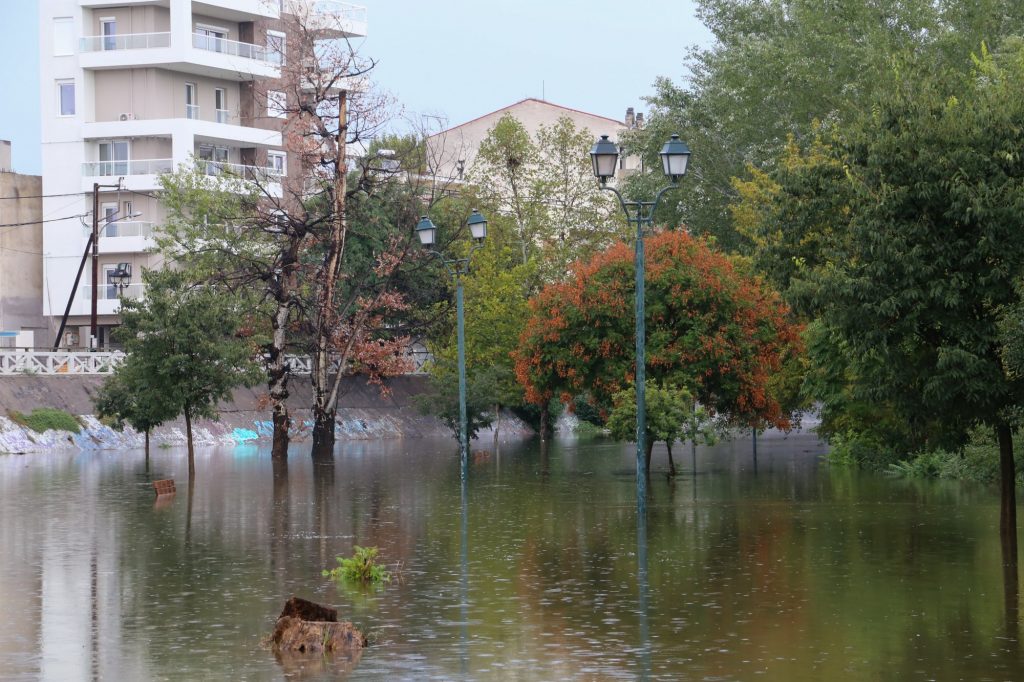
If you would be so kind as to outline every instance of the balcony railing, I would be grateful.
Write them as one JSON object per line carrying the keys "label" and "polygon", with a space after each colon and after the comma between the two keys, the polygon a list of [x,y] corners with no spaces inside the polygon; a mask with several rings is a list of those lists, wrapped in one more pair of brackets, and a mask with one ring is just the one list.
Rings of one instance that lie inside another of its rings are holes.
{"label": "balcony railing", "polygon": [[[99,226],[100,237],[153,237],[153,222],[129,221],[121,221],[119,220],[106,223],[101,222]],[[87,236],[91,231],[91,227],[87,227],[84,231]]]}
{"label": "balcony railing", "polygon": [[318,14],[329,15],[353,22],[366,23],[367,19],[367,11],[366,7],[355,5],[337,0],[316,0],[313,4],[313,11]]}
{"label": "balcony railing", "polygon": [[141,160],[103,161],[83,163],[83,175],[87,177],[100,176],[110,176],[115,177],[137,175],[152,175],[173,172],[173,159],[143,159]]}
{"label": "balcony railing", "polygon": [[249,43],[241,42],[204,34],[193,33],[193,46],[198,49],[225,54],[238,57],[275,64],[280,64],[280,55],[262,46]]}
{"label": "balcony railing", "polygon": [[[122,297],[128,299],[138,299],[144,296],[146,285],[141,283],[127,285],[123,290],[116,285],[102,284],[98,285],[98,296],[97,300],[117,300]],[[92,301],[92,289],[91,285],[86,285],[80,288],[80,291],[83,301]]]}
{"label": "balcony railing", "polygon": [[186,104],[186,119],[198,120],[200,117],[200,109],[199,105]]}
{"label": "balcony railing", "polygon": [[225,109],[215,109],[216,117],[216,122],[225,124],[230,123],[231,115],[229,110]]}
{"label": "balcony railing", "polygon": [[273,168],[201,159],[197,159],[196,163],[200,170],[209,176],[233,176],[249,180],[261,180],[278,181],[281,176],[281,172]]}
{"label": "balcony railing", "polygon": [[158,48],[170,47],[171,35],[168,31],[160,33],[141,33],[105,36],[89,36],[80,38],[80,52],[86,52]]}

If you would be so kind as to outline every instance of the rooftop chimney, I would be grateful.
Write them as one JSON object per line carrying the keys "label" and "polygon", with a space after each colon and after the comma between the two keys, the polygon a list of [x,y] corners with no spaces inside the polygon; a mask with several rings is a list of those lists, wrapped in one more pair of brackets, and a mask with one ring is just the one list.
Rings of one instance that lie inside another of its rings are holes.
{"label": "rooftop chimney", "polygon": [[644,124],[644,118],[643,113],[637,113],[635,117],[635,127],[639,129],[639,128],[643,128]]}
{"label": "rooftop chimney", "polygon": [[7,140],[0,140],[0,171],[8,171],[12,170],[12,161],[11,142]]}
{"label": "rooftop chimney", "polygon": [[625,124],[627,129],[632,129],[634,126],[634,107],[630,107],[626,109],[625,120]]}

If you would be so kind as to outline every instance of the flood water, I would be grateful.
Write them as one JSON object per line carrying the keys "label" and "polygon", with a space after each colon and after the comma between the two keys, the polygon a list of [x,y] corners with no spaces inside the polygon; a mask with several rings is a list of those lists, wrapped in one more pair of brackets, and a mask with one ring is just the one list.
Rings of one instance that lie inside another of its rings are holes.
{"label": "flood water", "polygon": [[[813,435],[761,437],[755,465],[749,439],[698,450],[695,474],[688,447],[676,447],[680,475],[669,483],[662,449],[656,449],[646,527],[637,520],[632,449],[605,441],[559,440],[542,449],[536,440],[513,445],[476,444],[465,489],[460,484],[457,449],[450,440],[339,444],[333,465],[316,465],[298,449],[283,470],[258,447],[199,450],[195,487],[188,487],[185,454],[178,450],[154,450],[148,463],[141,451],[64,453],[0,457],[0,679],[11,680],[537,679],[850,680],[1021,680],[1024,672],[1017,641],[1016,584],[1005,585],[999,538],[997,491],[978,486],[909,481],[828,468],[819,458],[824,448]],[[334,605],[370,637],[371,645],[358,660],[279,661],[259,644],[291,594]],[[375,592],[333,583],[320,574],[355,545],[376,546],[397,580]],[[152,480],[176,478],[179,492],[168,505],[155,506]]]}

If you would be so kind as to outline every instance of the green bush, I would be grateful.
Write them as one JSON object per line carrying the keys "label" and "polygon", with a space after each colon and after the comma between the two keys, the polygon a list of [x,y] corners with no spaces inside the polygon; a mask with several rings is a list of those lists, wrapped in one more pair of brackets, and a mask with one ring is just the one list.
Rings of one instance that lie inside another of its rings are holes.
{"label": "green bush", "polygon": [[[908,459],[903,459],[889,465],[887,473],[908,478],[928,478],[966,480],[982,483],[994,483],[999,480],[1000,473],[998,445],[990,429],[975,429],[962,449],[958,451],[941,450],[918,453]],[[1024,476],[1024,455],[1021,434],[1014,434],[1014,450],[1019,483]]]}
{"label": "green bush", "polygon": [[323,570],[322,575],[333,579],[374,584],[391,581],[391,574],[375,561],[378,554],[378,548],[354,546],[354,553],[351,558],[337,557],[338,566],[330,570]]}
{"label": "green bush", "polygon": [[27,427],[39,433],[49,430],[59,430],[68,431],[76,434],[80,433],[81,427],[75,417],[64,411],[52,408],[36,408],[28,415],[15,411],[9,412],[9,416],[14,422]]}
{"label": "green bush", "polygon": [[879,438],[867,433],[849,430],[842,433],[832,433],[829,438],[830,451],[826,457],[828,462],[833,465],[858,467],[878,471],[884,471],[891,465],[900,460],[900,453],[890,445],[886,444]]}

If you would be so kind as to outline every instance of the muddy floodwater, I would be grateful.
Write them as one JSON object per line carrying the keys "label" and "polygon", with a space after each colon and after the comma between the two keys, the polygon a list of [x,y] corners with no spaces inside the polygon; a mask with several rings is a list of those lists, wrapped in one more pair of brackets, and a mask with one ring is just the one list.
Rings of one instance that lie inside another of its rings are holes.
{"label": "muddy floodwater", "polygon": [[[998,531],[998,492],[978,485],[914,481],[830,468],[819,458],[825,447],[811,434],[759,438],[756,462],[748,438],[700,449],[693,461],[688,446],[676,446],[679,475],[669,482],[663,448],[656,449],[646,524],[637,522],[632,449],[602,440],[557,440],[549,445],[475,443],[466,486],[461,486],[457,449],[449,439],[339,444],[333,464],[316,464],[298,447],[285,467],[273,464],[267,448],[200,449],[192,487],[183,450],[154,450],[148,462],[141,451],[63,453],[0,457],[0,680],[269,680],[292,679],[455,680],[1023,680],[1014,583],[1006,583]],[[291,594],[332,605],[367,634],[371,644],[358,659],[279,660],[259,643]],[[396,579],[378,591],[336,584],[320,575],[356,545],[377,547]],[[169,478],[178,483],[175,498],[155,503],[152,480]]]}

